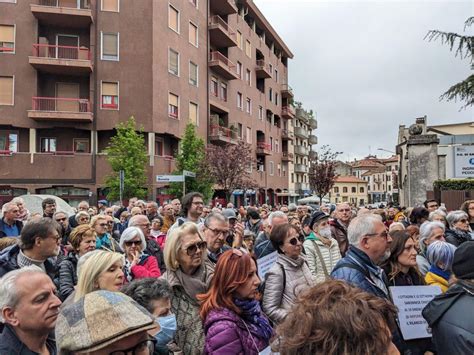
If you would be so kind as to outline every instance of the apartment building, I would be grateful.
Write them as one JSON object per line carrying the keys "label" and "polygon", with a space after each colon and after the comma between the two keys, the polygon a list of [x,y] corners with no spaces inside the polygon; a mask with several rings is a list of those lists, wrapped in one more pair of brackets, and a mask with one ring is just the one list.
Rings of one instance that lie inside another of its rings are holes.
{"label": "apartment building", "polygon": [[0,0],[0,172],[0,199],[27,193],[51,193],[62,197],[72,204],[85,198],[94,201],[105,196],[104,179],[111,170],[104,152],[117,124],[133,116],[144,131],[149,159],[147,170],[149,197],[161,202],[168,198],[166,186],[156,182],[156,175],[171,173],[176,165],[174,159],[186,124],[191,121],[196,125],[197,133],[211,144],[250,142],[259,165],[252,173],[260,188],[249,192],[251,202],[277,202],[281,193],[288,189],[288,164],[282,161],[282,132],[292,118],[282,114],[292,95],[287,86],[288,60],[293,55],[252,1],[210,0],[131,1],[123,0],[34,0],[30,1]]}
{"label": "apartment building", "polygon": [[330,202],[335,204],[343,202],[349,203],[357,207],[365,205],[367,202],[368,195],[367,194],[367,187],[368,183],[364,180],[352,175],[346,176],[338,176],[335,181],[335,183],[329,196]]}

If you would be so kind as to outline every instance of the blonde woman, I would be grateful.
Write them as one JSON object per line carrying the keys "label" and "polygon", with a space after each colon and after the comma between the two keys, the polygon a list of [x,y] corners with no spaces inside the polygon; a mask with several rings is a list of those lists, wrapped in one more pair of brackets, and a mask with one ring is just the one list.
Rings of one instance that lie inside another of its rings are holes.
{"label": "blonde woman", "polygon": [[90,225],[95,231],[97,236],[96,239],[96,249],[100,249],[107,250],[115,252],[122,252],[122,250],[118,244],[107,231],[108,226],[106,218],[104,215],[94,215],[91,220]]}
{"label": "blonde woman", "polygon": [[165,244],[164,255],[167,271],[163,274],[162,278],[168,281],[172,289],[172,311],[177,317],[177,331],[175,337],[176,342],[186,355],[202,354],[204,346],[204,334],[199,313],[200,307],[196,296],[208,291],[213,272],[205,263],[205,258],[207,254],[207,245],[200,233],[196,224],[192,222],[187,222],[173,229],[168,236]]}
{"label": "blonde woman", "polygon": [[81,266],[81,261],[79,261],[78,270],[78,281],[75,292],[74,301],[78,300],[85,295],[96,290],[119,291],[124,282],[124,274],[123,270],[124,262],[124,256],[118,253],[101,250],[96,250],[85,255],[86,260]]}

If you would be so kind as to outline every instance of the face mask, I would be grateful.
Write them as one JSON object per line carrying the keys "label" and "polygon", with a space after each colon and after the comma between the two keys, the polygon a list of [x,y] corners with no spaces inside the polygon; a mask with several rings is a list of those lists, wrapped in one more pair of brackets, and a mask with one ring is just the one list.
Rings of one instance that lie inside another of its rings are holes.
{"label": "face mask", "polygon": [[155,336],[157,341],[156,348],[161,351],[164,351],[168,352],[167,344],[173,340],[177,329],[177,325],[176,318],[175,314],[171,314],[163,317],[156,317],[156,321],[160,326],[160,330]]}
{"label": "face mask", "polygon": [[325,238],[327,238],[331,237],[331,229],[328,225],[328,227],[322,228],[319,230],[319,235]]}

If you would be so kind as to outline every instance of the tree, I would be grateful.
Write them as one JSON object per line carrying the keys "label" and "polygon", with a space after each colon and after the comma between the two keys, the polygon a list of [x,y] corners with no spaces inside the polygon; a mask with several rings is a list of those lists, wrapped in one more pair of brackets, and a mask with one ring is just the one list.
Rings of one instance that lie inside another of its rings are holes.
{"label": "tree", "polygon": [[[208,171],[205,165],[206,150],[204,140],[196,135],[194,123],[188,123],[186,127],[184,135],[180,143],[180,149],[176,159],[176,168],[173,174],[176,175],[181,175],[184,169],[185,170],[197,173],[195,178],[186,177],[186,191],[189,192],[193,191],[202,193],[206,199],[212,198],[213,184],[211,179],[208,175]],[[182,197],[183,195],[183,183],[171,183],[170,186],[169,193],[175,196]]]}
{"label": "tree", "polygon": [[116,128],[116,135],[112,137],[109,144],[105,150],[107,154],[107,158],[113,170],[112,174],[106,177],[106,186],[109,190],[107,197],[110,200],[119,200],[120,192],[119,170],[123,170],[125,174],[123,197],[125,199],[135,196],[142,198],[146,197],[146,192],[147,174],[146,170],[147,156],[147,150],[144,138],[141,132],[141,128],[137,129],[135,120],[132,115],[127,122],[119,123]]}
{"label": "tree", "polygon": [[229,144],[221,146],[212,145],[208,146],[206,156],[206,163],[210,176],[217,185],[225,192],[228,202],[233,191],[237,189],[247,189],[256,187],[256,183],[252,179],[249,170],[250,166],[254,167],[256,163],[252,156],[252,151],[250,145],[240,141],[239,144]]}
{"label": "tree", "polygon": [[317,154],[310,161],[309,174],[309,182],[311,189],[320,197],[320,204],[322,204],[322,200],[330,191],[334,185],[337,175],[335,170],[337,162],[337,158],[342,152],[333,152],[328,145],[323,145]]}
{"label": "tree", "polygon": [[[442,44],[448,44],[451,52],[455,48],[455,56],[458,56],[462,59],[469,58],[471,65],[471,70],[474,69],[473,57],[474,43],[474,36],[466,36],[455,33],[436,30],[430,30],[425,37],[430,41],[441,39]],[[464,80],[450,87],[445,93],[440,96],[440,100],[445,100],[449,101],[453,100],[458,101],[456,100],[464,101],[465,105],[461,107],[461,109],[474,105],[474,74],[472,74]],[[474,17],[469,17],[465,23],[464,30],[474,24]]]}

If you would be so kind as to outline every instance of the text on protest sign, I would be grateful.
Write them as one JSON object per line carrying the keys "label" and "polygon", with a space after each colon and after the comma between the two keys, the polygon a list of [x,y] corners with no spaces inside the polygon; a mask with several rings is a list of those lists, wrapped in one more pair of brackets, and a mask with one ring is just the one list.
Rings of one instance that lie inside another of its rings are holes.
{"label": "text on protest sign", "polygon": [[258,273],[259,277],[263,280],[265,276],[265,275],[268,271],[273,265],[276,261],[278,257],[278,253],[279,252],[275,251],[257,260]]}

